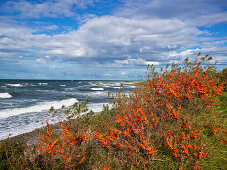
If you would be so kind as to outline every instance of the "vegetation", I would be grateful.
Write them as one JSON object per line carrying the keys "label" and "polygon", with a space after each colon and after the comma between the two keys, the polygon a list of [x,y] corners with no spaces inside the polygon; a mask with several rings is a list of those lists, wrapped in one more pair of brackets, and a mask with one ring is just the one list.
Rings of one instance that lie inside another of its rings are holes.
{"label": "vegetation", "polygon": [[202,66],[202,64],[210,60],[210,56],[199,57],[200,53],[192,63],[186,59],[183,68],[173,63],[169,69],[168,66],[157,73],[152,65],[147,68],[148,78],[145,82],[138,83],[138,87],[128,96],[120,89],[118,94],[114,99],[112,110],[107,105],[99,115],[92,112],[87,113],[82,116],[76,116],[87,111],[87,101],[75,105],[70,108],[63,108],[59,111],[55,111],[52,107],[49,113],[53,115],[60,115],[64,112],[67,117],[67,121],[60,121],[57,128],[47,123],[46,127],[40,134],[40,140],[35,144],[29,146],[17,141],[10,145],[10,140],[3,141],[0,146],[0,167],[11,169],[21,168],[26,169],[127,169],[221,169],[227,167],[226,152],[227,141],[226,130],[227,92],[224,91],[226,82],[226,69],[218,73],[213,65],[208,65]]}

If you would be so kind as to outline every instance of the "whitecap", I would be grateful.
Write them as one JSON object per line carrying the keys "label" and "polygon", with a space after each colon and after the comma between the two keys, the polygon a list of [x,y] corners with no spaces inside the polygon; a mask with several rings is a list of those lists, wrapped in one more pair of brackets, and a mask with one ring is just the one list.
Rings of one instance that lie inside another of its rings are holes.
{"label": "whitecap", "polygon": [[136,86],[132,85],[128,85],[125,87],[132,88],[136,88]]}
{"label": "whitecap", "polygon": [[98,91],[103,91],[105,89],[103,88],[90,88],[91,90]]}
{"label": "whitecap", "polygon": [[99,97],[102,96],[107,96],[107,93],[106,92],[96,91],[97,92],[88,93],[88,97],[89,95],[94,97],[99,96]]}
{"label": "whitecap", "polygon": [[96,112],[101,112],[103,109],[103,105],[107,105],[108,104],[108,105],[111,110],[112,106],[111,104],[105,103],[90,103],[92,104],[88,104],[88,109],[93,111]]}
{"label": "whitecap", "polygon": [[11,98],[13,96],[8,93],[0,93],[0,98]]}
{"label": "whitecap", "polygon": [[[3,133],[0,133],[0,140],[2,140],[6,138],[11,134],[10,137],[12,137],[23,133],[30,132],[33,130],[37,129],[35,128],[40,128],[44,126],[41,122],[42,121],[38,122],[40,121],[36,122],[32,122],[28,124],[23,126],[23,128],[13,128],[5,129]],[[94,111],[96,113],[101,112],[103,109],[103,105],[107,105],[108,104],[108,105],[111,110],[112,106],[111,104],[105,103],[91,103],[89,104],[88,105],[88,109]],[[86,113],[81,113],[80,116],[84,115],[89,112],[84,112]],[[56,123],[56,121],[52,122],[48,122],[51,124]],[[64,121],[64,118],[63,119]]]}
{"label": "whitecap", "polygon": [[5,84],[12,87],[22,87],[24,85],[18,84]]}
{"label": "whitecap", "polygon": [[120,83],[112,83],[112,86],[120,86],[122,84]]}
{"label": "whitecap", "polygon": [[137,82],[126,82],[123,84],[128,85],[133,85]]}
{"label": "whitecap", "polygon": [[94,86],[98,85],[97,84],[89,82],[90,85]]}
{"label": "whitecap", "polygon": [[48,83],[37,83],[40,85],[48,85]]}
{"label": "whitecap", "polygon": [[0,118],[8,118],[6,117],[14,116],[27,113],[37,112],[48,111],[52,106],[56,109],[60,109],[64,104],[67,107],[72,105],[76,102],[78,102],[78,100],[74,98],[72,98],[70,99],[63,100],[59,101],[43,102],[38,103],[35,105],[23,108],[18,108],[10,109],[0,110]]}
{"label": "whitecap", "polygon": [[64,85],[60,85],[60,86],[65,87],[67,85],[62,84]]}

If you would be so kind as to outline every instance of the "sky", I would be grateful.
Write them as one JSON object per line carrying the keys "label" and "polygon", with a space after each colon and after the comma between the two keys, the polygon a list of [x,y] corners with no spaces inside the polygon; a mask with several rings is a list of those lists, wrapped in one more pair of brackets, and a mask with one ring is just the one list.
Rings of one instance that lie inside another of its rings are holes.
{"label": "sky", "polygon": [[186,57],[193,59],[198,52],[212,56],[219,70],[227,67],[227,4],[226,0],[112,0],[0,0],[0,79],[42,79],[75,80],[136,80],[143,79],[148,64],[154,64],[157,69],[171,62],[182,63]]}

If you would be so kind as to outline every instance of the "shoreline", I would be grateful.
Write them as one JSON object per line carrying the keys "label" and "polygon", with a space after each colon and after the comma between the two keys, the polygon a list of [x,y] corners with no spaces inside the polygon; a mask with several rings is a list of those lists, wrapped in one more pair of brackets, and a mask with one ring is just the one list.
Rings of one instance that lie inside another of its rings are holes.
{"label": "shoreline", "polygon": [[[1,139],[0,142],[1,143],[8,140],[11,141],[16,141],[25,142],[26,145],[33,145],[37,143],[38,143],[38,142],[40,138],[40,132],[41,132],[46,128],[46,124],[41,127],[35,129],[29,132],[24,132],[26,133],[19,134],[15,136],[10,137],[10,136],[4,139]],[[59,123],[60,122],[68,122],[68,120],[61,120],[63,121],[59,121],[54,123],[49,123],[54,131],[59,130],[61,129]],[[87,113],[81,113],[81,114],[76,117],[82,117]],[[94,116],[101,113],[102,112],[94,112],[94,113],[93,117]]]}
{"label": "shoreline", "polygon": [[[36,140],[37,142],[39,138],[40,140],[40,134],[39,132],[43,131],[45,127],[46,126],[41,126],[43,127],[37,128],[29,132],[27,132],[14,136],[3,139],[0,140],[0,143],[8,140],[9,141],[20,141],[24,142],[29,145],[37,143]],[[54,126],[58,127],[57,126],[57,122],[56,125],[54,123]]]}

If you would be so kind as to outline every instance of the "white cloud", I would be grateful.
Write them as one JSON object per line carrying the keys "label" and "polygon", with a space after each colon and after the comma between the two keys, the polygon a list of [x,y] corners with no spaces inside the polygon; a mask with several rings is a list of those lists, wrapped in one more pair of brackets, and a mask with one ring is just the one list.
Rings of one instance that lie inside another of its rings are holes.
{"label": "white cloud", "polygon": [[47,0],[41,3],[30,2],[26,0],[20,0],[18,1],[9,1],[5,3],[2,7],[3,11],[8,12],[18,12],[20,17],[25,18],[31,18],[50,17],[59,17],[57,16],[70,17],[75,16],[75,9],[80,8],[78,9],[84,8],[88,5],[92,5],[93,4],[93,0]]}
{"label": "white cloud", "polygon": [[129,74],[126,72],[122,72],[119,74],[124,75],[122,76]]}
{"label": "white cloud", "polygon": [[218,12],[220,13],[210,14],[205,15],[197,16],[199,17],[192,19],[194,20],[188,20],[191,22],[197,25],[198,26],[210,26],[221,23],[226,23],[227,21],[227,12]]}
{"label": "white cloud", "polygon": [[[221,51],[220,53],[216,53],[217,58],[225,55],[222,45],[226,41],[200,36],[205,34],[194,25],[191,25],[191,21],[185,21],[175,18],[170,18],[166,19],[162,18],[146,17],[142,18],[132,17],[132,18],[113,16],[103,16],[101,17],[95,17],[90,19],[85,23],[80,26],[78,30],[73,30],[67,33],[50,35],[42,34],[37,34],[36,30],[23,26],[19,26],[14,23],[10,23],[8,24],[4,22],[0,23],[0,48],[4,54],[0,56],[1,57],[12,57],[20,55],[38,58],[37,62],[42,63],[49,57],[39,58],[42,56],[51,56],[51,59],[57,58],[62,60],[69,59],[74,59],[78,57],[83,58],[92,57],[94,60],[87,60],[93,62],[96,60],[104,65],[107,63],[115,67],[118,65],[145,65],[152,64],[157,65],[168,62],[168,60],[181,60],[187,56],[198,52],[200,50],[190,50],[191,47],[195,46],[199,46],[212,54],[211,46],[213,46],[213,51]],[[221,62],[226,61],[225,57]],[[103,63],[102,62],[103,59],[107,59]],[[131,59],[127,57],[131,55]]]}
{"label": "white cloud", "polygon": [[[2,37],[1,41],[7,41],[7,47],[18,48],[20,49],[25,48],[37,48],[36,53],[47,55],[60,55],[69,57],[120,57],[128,54],[133,55],[137,55],[141,52],[144,53],[148,53],[152,50],[148,48],[150,46],[154,50],[176,48],[185,48],[189,47],[193,44],[196,44],[196,36],[201,33],[197,28],[190,26],[179,20],[169,20],[158,19],[140,20],[109,16],[102,16],[104,17],[95,18],[90,20],[78,29],[65,34],[58,34],[51,36],[43,34],[33,34],[34,30],[31,30],[25,27],[15,28],[11,25],[0,29],[5,36],[5,40]],[[4,46],[4,43],[1,43],[0,48]],[[143,51],[139,50],[143,47]]]}
{"label": "white cloud", "polygon": [[188,21],[193,25],[202,26],[213,25],[218,23],[222,23],[226,22],[226,12],[225,10],[227,6],[226,0],[220,0],[216,1],[208,0],[155,0],[144,0],[142,1],[128,0],[123,2],[125,3],[122,7],[115,10],[115,15],[120,16],[138,18],[143,19],[148,18],[179,19],[183,21]]}
{"label": "white cloud", "polygon": [[45,55],[47,56],[43,56],[48,59],[51,58],[49,55]]}
{"label": "white cloud", "polygon": [[196,49],[192,49],[182,50],[182,51],[177,53],[176,51],[175,53],[175,51],[168,55],[170,57],[176,57],[180,56],[183,57],[181,58],[186,57],[190,55],[195,55],[196,54],[201,50],[197,48]]}
{"label": "white cloud", "polygon": [[42,63],[42,64],[46,63],[46,60],[41,58],[39,58],[35,60],[37,63]]}
{"label": "white cloud", "polygon": [[108,73],[104,73],[103,76],[112,77],[113,77],[113,75]]}
{"label": "white cloud", "polygon": [[134,58],[128,57],[128,59],[124,60],[115,60],[116,65],[117,64],[128,65],[153,65],[151,64],[156,65],[160,65],[161,63],[157,61],[145,61],[144,59],[140,58]]}
{"label": "white cloud", "polygon": [[154,61],[145,61],[145,65],[160,65],[160,62]]}
{"label": "white cloud", "polygon": [[65,67],[61,66],[52,65],[48,67],[51,69],[61,69]]}

